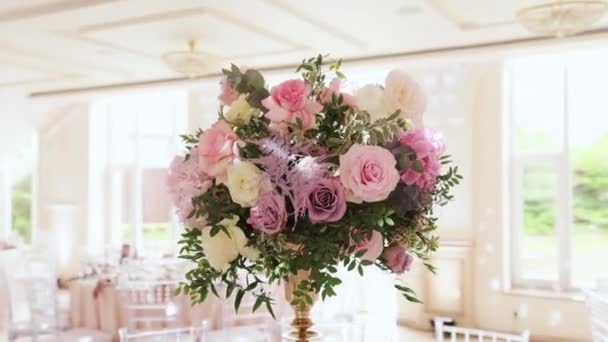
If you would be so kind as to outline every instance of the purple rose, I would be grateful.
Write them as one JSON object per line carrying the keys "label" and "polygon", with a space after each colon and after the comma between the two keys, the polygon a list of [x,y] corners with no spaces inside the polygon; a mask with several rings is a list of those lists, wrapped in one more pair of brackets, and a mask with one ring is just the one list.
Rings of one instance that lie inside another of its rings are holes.
{"label": "purple rose", "polygon": [[286,211],[284,197],[273,191],[262,194],[259,196],[254,206],[250,210],[249,217],[247,221],[250,224],[256,229],[267,234],[273,235],[278,233],[284,229],[286,224],[288,215]]}
{"label": "purple rose", "polygon": [[306,205],[310,222],[314,223],[331,222],[337,221],[345,215],[346,207],[345,190],[338,178],[324,178],[318,180],[308,188],[306,200]]}
{"label": "purple rose", "polygon": [[402,273],[410,270],[413,258],[407,251],[404,247],[398,244],[393,243],[383,251],[382,255],[382,259],[384,259],[386,266],[396,273]]}

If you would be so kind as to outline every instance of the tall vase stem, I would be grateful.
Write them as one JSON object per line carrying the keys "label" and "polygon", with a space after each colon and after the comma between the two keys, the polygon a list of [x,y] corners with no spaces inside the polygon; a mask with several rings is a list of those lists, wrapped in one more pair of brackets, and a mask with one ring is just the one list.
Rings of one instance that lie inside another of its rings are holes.
{"label": "tall vase stem", "polygon": [[[293,330],[287,333],[284,337],[285,337],[293,341],[304,342],[308,342],[319,336],[318,332],[309,329],[313,326],[313,322],[310,316],[312,305],[306,305],[302,306],[293,302],[294,297],[293,293],[297,288],[300,282],[309,278],[309,272],[303,271],[299,271],[297,274],[289,276],[288,280],[285,287],[285,295],[294,312],[294,319],[291,323]],[[313,304],[317,299],[317,295],[313,293],[307,293],[313,300]]]}

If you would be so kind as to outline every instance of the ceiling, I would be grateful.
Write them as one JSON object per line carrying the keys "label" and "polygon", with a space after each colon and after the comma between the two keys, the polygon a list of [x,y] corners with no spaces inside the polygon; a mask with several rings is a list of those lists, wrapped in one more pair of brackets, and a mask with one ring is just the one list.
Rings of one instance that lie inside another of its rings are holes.
{"label": "ceiling", "polygon": [[[512,19],[518,8],[539,3],[533,0],[380,0],[371,2],[367,0],[216,0],[2,0],[0,6],[0,96],[6,92],[18,90],[28,93],[166,79],[179,77],[163,64],[161,57],[164,52],[186,49],[188,39],[196,39],[202,52],[208,54],[208,71],[211,75],[230,62],[242,65],[261,67],[295,64],[303,58],[320,52],[350,58],[394,54],[515,40],[531,36]],[[600,26],[608,26],[605,20]]]}

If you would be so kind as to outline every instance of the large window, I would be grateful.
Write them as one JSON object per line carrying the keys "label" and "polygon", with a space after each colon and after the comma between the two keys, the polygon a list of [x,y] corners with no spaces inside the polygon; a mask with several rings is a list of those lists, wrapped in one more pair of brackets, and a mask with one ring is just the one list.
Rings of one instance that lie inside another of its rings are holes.
{"label": "large window", "polygon": [[521,58],[513,61],[506,68],[508,99],[511,115],[512,147],[511,162],[512,224],[513,232],[511,269],[515,287],[533,287],[565,291],[594,286],[597,279],[608,276],[608,268],[603,266],[603,261],[608,259],[608,159],[608,97],[603,84],[608,77],[608,49]]}
{"label": "large window", "polygon": [[108,179],[107,194],[112,245],[119,243],[127,243],[135,246],[140,255],[155,256],[173,254],[180,228],[175,220],[165,185],[166,171],[174,155],[181,150],[178,135],[186,131],[187,111],[187,97],[185,92],[166,92],[118,97],[107,100],[105,106],[109,118],[107,131],[108,151]]}

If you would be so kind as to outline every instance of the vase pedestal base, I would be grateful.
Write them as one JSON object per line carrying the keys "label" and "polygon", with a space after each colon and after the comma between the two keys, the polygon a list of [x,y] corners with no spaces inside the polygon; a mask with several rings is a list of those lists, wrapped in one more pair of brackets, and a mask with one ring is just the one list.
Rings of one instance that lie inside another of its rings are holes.
{"label": "vase pedestal base", "polygon": [[320,339],[321,338],[321,334],[315,331],[312,331],[308,330],[303,333],[301,333],[297,330],[293,330],[286,333],[282,336],[285,340],[290,341],[303,342],[316,341]]}

